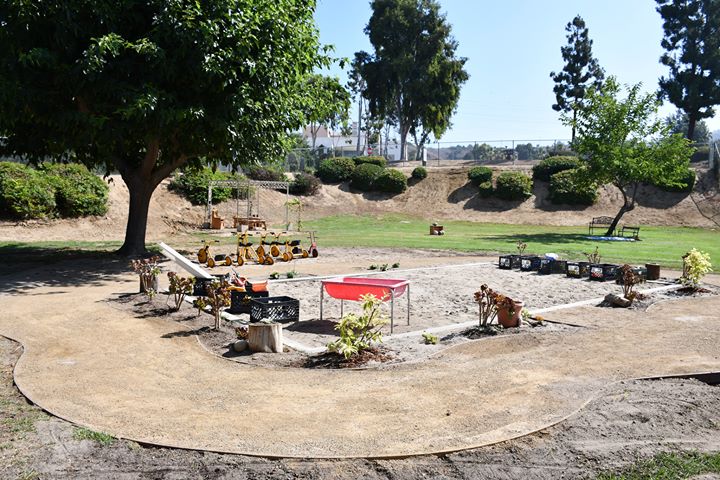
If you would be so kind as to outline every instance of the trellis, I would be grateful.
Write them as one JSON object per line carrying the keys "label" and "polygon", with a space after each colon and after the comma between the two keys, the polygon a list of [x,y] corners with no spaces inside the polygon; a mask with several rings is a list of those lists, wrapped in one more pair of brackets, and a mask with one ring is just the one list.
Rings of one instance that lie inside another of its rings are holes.
{"label": "trellis", "polygon": [[[285,210],[285,224],[289,225],[289,212],[288,208],[290,183],[281,181],[248,180],[213,180],[208,183],[206,222],[210,224],[212,213],[212,196],[213,188],[217,187],[224,188],[232,188],[236,190],[236,216],[240,217],[241,205],[242,200],[246,202],[246,216],[249,218],[253,217],[254,211],[258,217],[260,213],[260,197],[259,193],[261,189],[270,190],[285,190],[286,195]],[[243,189],[247,192],[245,200],[241,199],[240,190]],[[250,198],[254,196],[254,201]]]}

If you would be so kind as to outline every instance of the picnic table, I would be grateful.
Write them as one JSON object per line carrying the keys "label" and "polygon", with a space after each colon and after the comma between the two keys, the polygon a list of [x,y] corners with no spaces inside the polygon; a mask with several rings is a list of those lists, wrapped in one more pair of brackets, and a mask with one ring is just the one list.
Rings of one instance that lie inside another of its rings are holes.
{"label": "picnic table", "polygon": [[328,280],[323,280],[321,284],[320,299],[320,321],[323,317],[323,302],[325,293],[334,298],[341,300],[341,317],[343,316],[344,300],[359,301],[362,295],[371,294],[381,299],[385,302],[391,301],[391,312],[390,333],[393,334],[394,324],[394,306],[395,298],[407,293],[407,325],[410,325],[410,285],[408,280],[396,279],[385,279],[362,277],[341,277]]}

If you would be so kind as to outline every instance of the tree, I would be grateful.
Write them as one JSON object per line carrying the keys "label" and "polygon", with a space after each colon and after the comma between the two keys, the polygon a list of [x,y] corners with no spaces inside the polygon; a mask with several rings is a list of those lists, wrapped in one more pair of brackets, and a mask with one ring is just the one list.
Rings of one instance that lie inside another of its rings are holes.
{"label": "tree", "polygon": [[365,95],[373,116],[385,119],[397,128],[400,136],[401,159],[405,160],[408,133],[417,136],[418,145],[422,147],[430,134],[439,139],[449,128],[451,116],[456,109],[462,84],[469,78],[463,67],[467,59],[454,57],[458,45],[451,35],[451,29],[436,0],[373,0],[371,5],[373,12],[365,31],[374,47],[374,55],[360,52],[368,60],[361,66],[361,73],[366,83]]}
{"label": "tree", "polygon": [[[670,133],[683,135],[684,137],[688,138],[689,122],[689,116],[679,109],[677,112],[666,117],[665,122],[670,127]],[[695,126],[694,132],[690,140],[694,143],[706,143],[709,141],[711,133],[705,122],[703,120],[699,120]]]}
{"label": "tree", "polygon": [[360,155],[364,150],[365,145],[361,145],[361,140],[363,129],[363,116],[364,96],[366,89],[366,83],[362,76],[362,67],[368,60],[368,54],[365,52],[357,52],[351,64],[349,75],[348,87],[353,95],[353,99],[357,99],[358,103],[357,143],[356,148],[357,155]]}
{"label": "tree", "polygon": [[720,104],[720,31],[720,0],[656,0],[658,4],[657,10],[663,18],[664,37],[660,45],[667,51],[660,57],[660,62],[669,68],[669,75],[659,80],[660,94],[688,115],[687,139],[694,139],[694,131],[699,120],[712,117],[714,113],[713,106]]}
{"label": "tree", "polygon": [[[589,37],[589,32],[582,17],[578,15],[566,25],[567,37],[567,45],[560,48],[565,65],[561,72],[551,72],[550,76],[555,83],[553,90],[556,97],[556,103],[551,107],[556,111],[563,113],[573,112],[573,119],[576,116],[578,109],[582,108],[587,89],[592,86],[599,87],[604,77],[604,71],[592,54],[592,46],[593,42]],[[576,129],[572,127],[572,140],[575,140]]]}
{"label": "tree", "polygon": [[579,180],[588,183],[604,184],[611,183],[621,191],[623,204],[607,231],[607,235],[612,235],[623,215],[634,209],[638,187],[642,183],[655,183],[662,178],[664,183],[678,187],[689,167],[689,159],[693,150],[689,145],[689,141],[678,134],[671,134],[667,125],[656,116],[660,103],[655,94],[642,94],[640,90],[641,84],[626,88],[627,98],[619,98],[622,89],[613,76],[609,78],[600,89],[591,89],[588,93],[586,106],[571,117],[565,113],[563,123],[577,127],[578,136],[573,145],[583,164],[578,171]]}
{"label": "tree", "polygon": [[350,104],[350,95],[337,78],[314,74],[309,77],[305,83],[306,107],[306,116],[309,126],[311,137],[311,148],[315,150],[317,135],[322,126],[332,129],[342,125],[346,125],[348,121],[348,112]]}
{"label": "tree", "polygon": [[313,21],[314,1],[276,0],[211,0],[200,2],[145,0],[34,2],[7,0],[0,5],[0,134],[6,137],[0,152],[36,162],[46,159],[80,161],[91,167],[103,166],[108,173],[117,169],[130,191],[129,214],[122,255],[144,254],[149,201],[157,185],[179,167],[221,162],[235,166],[281,155],[286,145],[286,132],[301,127],[304,119],[302,86],[306,77],[317,67],[330,64],[324,50],[319,50],[318,33]]}

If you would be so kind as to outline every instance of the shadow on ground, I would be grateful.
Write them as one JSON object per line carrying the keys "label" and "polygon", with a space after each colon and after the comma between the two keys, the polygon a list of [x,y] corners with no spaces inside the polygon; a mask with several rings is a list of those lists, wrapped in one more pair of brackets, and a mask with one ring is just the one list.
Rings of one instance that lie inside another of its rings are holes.
{"label": "shadow on ground", "polygon": [[53,287],[70,287],[96,285],[110,277],[126,273],[132,270],[128,259],[117,255],[112,251],[99,249],[91,250],[38,246],[17,243],[0,246],[0,292],[18,294],[29,288],[48,286]]}

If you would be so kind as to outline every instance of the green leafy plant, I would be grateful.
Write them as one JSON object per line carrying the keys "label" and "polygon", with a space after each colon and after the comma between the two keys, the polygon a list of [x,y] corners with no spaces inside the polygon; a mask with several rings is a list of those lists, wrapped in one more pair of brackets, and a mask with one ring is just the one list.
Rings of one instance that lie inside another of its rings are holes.
{"label": "green leafy plant", "polygon": [[396,269],[400,267],[400,263],[398,262],[394,263],[392,265],[393,270],[394,269]]}
{"label": "green leafy plant", "polygon": [[355,169],[355,163],[352,159],[343,157],[336,157],[323,160],[317,168],[316,175],[325,183],[331,183],[342,182],[350,179]]}
{"label": "green leafy plant", "polygon": [[386,263],[379,266],[380,271],[387,271],[389,266],[390,265]]}
{"label": "green leafy plant", "polygon": [[568,156],[555,156],[544,159],[532,168],[533,174],[533,179],[537,180],[550,181],[552,176],[560,172],[571,170],[578,168],[581,164],[580,160],[576,157]]}
{"label": "green leafy plant", "polygon": [[419,167],[414,168],[411,174],[412,179],[420,180],[424,179],[427,177],[428,173],[426,168],[421,166],[417,166]]}
{"label": "green leafy plant", "polygon": [[107,204],[109,189],[106,183],[97,175],[89,171],[84,164],[45,164],[41,167],[50,184],[54,187],[56,207],[60,216],[74,218],[92,215],[104,215],[107,211]]}
{"label": "green leafy plant", "polygon": [[491,168],[483,166],[477,166],[469,169],[467,176],[470,181],[477,186],[483,183],[492,181],[493,172]]}
{"label": "green leafy plant", "polygon": [[22,164],[11,162],[0,162],[0,214],[7,217],[21,219],[45,218],[53,216],[56,207],[55,190],[44,174]]}
{"label": "green leafy plant", "polygon": [[592,183],[583,182],[578,179],[575,170],[567,170],[554,174],[550,177],[549,198],[553,204],[584,205],[592,205],[597,201],[598,195],[597,186]]}
{"label": "green leafy plant", "polygon": [[212,203],[216,204],[227,200],[235,196],[242,198],[246,198],[252,191],[245,182],[247,177],[236,174],[232,174],[227,172],[215,171],[207,167],[205,168],[188,168],[174,176],[169,185],[169,189],[177,192],[195,205],[205,205],[207,202],[208,188],[210,181],[223,180],[239,180],[238,189],[227,187],[213,187]]}
{"label": "green leafy plant", "polygon": [[384,172],[383,168],[377,165],[368,163],[364,163],[357,166],[353,172],[351,178],[350,186],[356,190],[365,191],[370,191],[374,189],[374,183],[379,176]]}
{"label": "green leafy plant", "polygon": [[382,299],[370,294],[360,296],[363,313],[359,316],[352,313],[344,316],[335,328],[340,332],[340,338],[334,342],[329,343],[327,347],[329,351],[342,354],[347,359],[371,347],[373,343],[382,343],[381,327],[387,323],[387,318],[380,311]]}
{"label": "green leafy plant", "polygon": [[101,445],[106,446],[111,445],[115,439],[111,436],[107,434],[101,432],[97,432],[83,427],[79,427],[74,429],[73,433],[73,437],[77,440],[91,440],[101,444]]}
{"label": "green leafy plant", "polygon": [[532,179],[523,173],[521,172],[504,172],[497,176],[495,190],[498,197],[507,200],[524,200],[528,198],[532,195]]}
{"label": "green leafy plant", "polygon": [[297,272],[294,270],[290,271],[289,270],[286,274],[286,277],[289,279],[295,278],[297,276]]}
{"label": "green leafy plant", "polygon": [[492,196],[495,190],[491,181],[487,181],[479,184],[478,188],[478,192],[481,197],[486,198]]}
{"label": "green leafy plant", "polygon": [[311,196],[317,194],[317,193],[321,187],[320,181],[313,175],[302,172],[296,174],[294,179],[290,184],[290,193],[294,195]]}
{"label": "green leafy plant", "polygon": [[215,280],[206,286],[207,297],[200,297],[196,299],[195,304],[199,311],[209,307],[214,317],[214,329],[217,330],[221,327],[221,315],[223,308],[229,306],[231,302],[230,289],[230,284],[223,279],[219,281]]}
{"label": "green leafy plant", "polygon": [[156,294],[155,286],[160,270],[158,263],[161,257],[153,256],[148,258],[131,260],[131,265],[134,271],[138,274],[140,279],[141,289],[146,295],[152,298]]}
{"label": "green leafy plant", "polygon": [[680,176],[677,184],[667,183],[664,178],[658,178],[655,184],[657,187],[665,191],[672,192],[690,192],[693,190],[696,180],[696,174],[694,169],[688,168],[686,172]]}
{"label": "green leafy plant", "polygon": [[276,271],[271,273],[270,272],[269,278],[272,279],[279,279],[280,277],[280,273]]}
{"label": "green leafy plant", "polygon": [[167,275],[169,280],[168,299],[172,296],[174,304],[174,310],[178,312],[186,296],[192,294],[195,281],[195,277],[182,277],[171,271]]}
{"label": "green leafy plant", "polygon": [[288,181],[288,179],[284,172],[278,166],[253,164],[248,166],[243,167],[243,171],[248,178],[259,181]]}
{"label": "green leafy plant", "polygon": [[394,169],[385,169],[376,179],[373,183],[373,188],[379,191],[391,193],[401,193],[407,190],[407,179],[401,171]]}
{"label": "green leafy plant", "polygon": [[521,313],[521,320],[527,322],[528,320],[531,316],[530,311],[526,308],[522,308]]}
{"label": "green leafy plant", "polygon": [[422,335],[425,344],[430,344],[434,345],[438,343],[439,339],[437,335],[432,334],[428,332],[423,332]]}
{"label": "green leafy plant", "polygon": [[373,264],[368,267],[368,270],[374,270],[378,269],[378,265],[374,264]]}
{"label": "green leafy plant", "polygon": [[365,163],[373,164],[383,168],[387,167],[387,161],[384,157],[380,156],[357,156],[352,159],[356,166]]}
{"label": "green leafy plant", "polygon": [[709,254],[693,248],[683,256],[683,273],[680,279],[682,284],[693,289],[698,289],[701,279],[707,274],[713,271],[712,268],[711,259]]}

